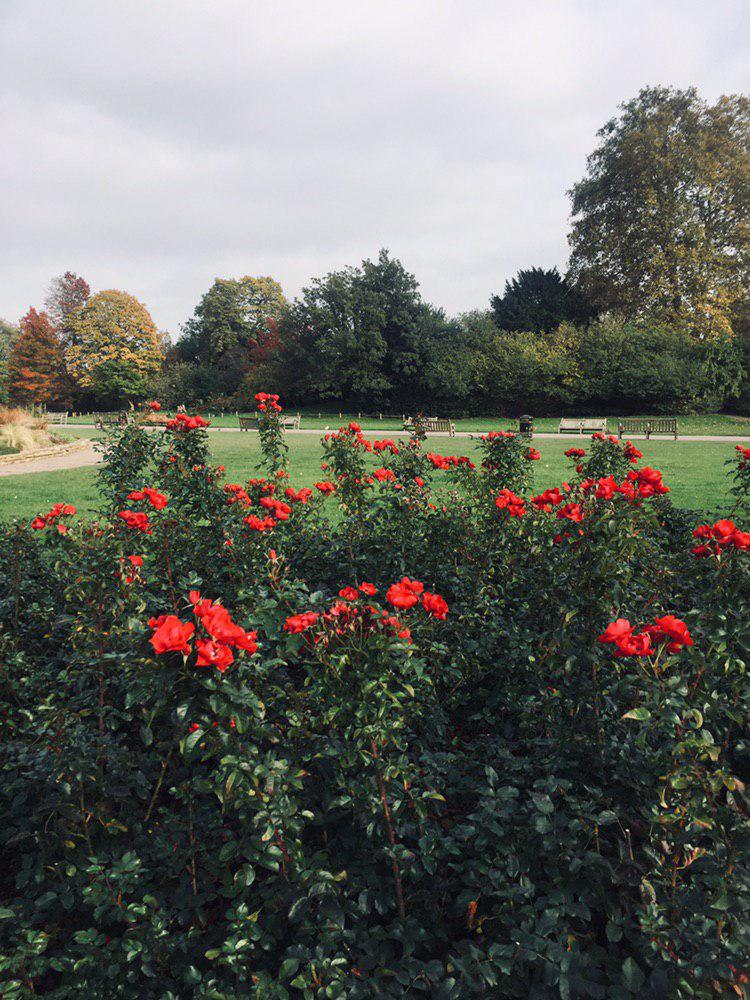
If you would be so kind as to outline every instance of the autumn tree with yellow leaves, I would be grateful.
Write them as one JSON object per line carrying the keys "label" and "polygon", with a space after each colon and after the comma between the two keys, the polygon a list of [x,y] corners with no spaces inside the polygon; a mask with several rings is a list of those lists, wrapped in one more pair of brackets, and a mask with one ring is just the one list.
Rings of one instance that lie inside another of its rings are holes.
{"label": "autumn tree with yellow leaves", "polygon": [[146,307],[133,296],[120,290],[105,290],[91,297],[81,309],[69,318],[69,346],[67,352],[67,362],[70,373],[82,389],[111,404],[142,396],[146,393],[149,380],[159,371],[164,356],[164,341]]}

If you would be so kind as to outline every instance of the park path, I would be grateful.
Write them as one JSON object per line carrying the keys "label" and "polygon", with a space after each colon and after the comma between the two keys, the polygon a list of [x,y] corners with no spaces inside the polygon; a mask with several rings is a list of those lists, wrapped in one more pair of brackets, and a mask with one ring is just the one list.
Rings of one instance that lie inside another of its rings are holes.
{"label": "park path", "polygon": [[[93,445],[72,453],[0,465],[0,477],[73,469],[94,465],[102,461],[101,455]],[[710,442],[731,444],[740,443],[750,443],[750,436],[732,435],[681,435],[678,442]],[[582,440],[588,436],[575,434],[535,433],[533,439],[547,439]],[[322,436],[326,429],[300,429],[287,432],[290,436],[303,435],[315,435]],[[209,433],[241,433],[235,428],[217,428],[209,428]],[[481,432],[457,431],[454,437],[464,439],[476,436]],[[385,436],[405,436],[402,431],[385,431],[379,432]],[[429,434],[429,438],[439,438],[450,439],[447,433]],[[657,438],[651,440],[673,443],[671,438]],[[364,430],[367,435],[377,435],[378,431]],[[94,425],[74,425],[89,428]],[[75,428],[70,426],[71,432]]]}
{"label": "park path", "polygon": [[64,454],[44,456],[40,458],[0,464],[0,477],[13,476],[34,473],[52,472],[90,466],[101,461],[101,455],[92,444],[85,448]]}

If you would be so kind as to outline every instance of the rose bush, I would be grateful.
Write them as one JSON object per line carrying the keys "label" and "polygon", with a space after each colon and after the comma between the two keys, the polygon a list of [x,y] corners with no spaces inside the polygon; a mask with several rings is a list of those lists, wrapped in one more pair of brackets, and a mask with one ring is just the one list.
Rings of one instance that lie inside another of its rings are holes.
{"label": "rose bush", "polygon": [[204,419],[184,414],[158,434],[137,423],[108,432],[100,517],[84,521],[63,501],[29,523],[4,524],[0,544],[2,790],[0,952],[4,996],[163,998],[314,997],[702,998],[742,995],[750,976],[750,699],[750,561],[740,494],[748,456],[737,458],[738,507],[730,519],[684,525],[658,470],[640,467],[637,449],[602,437],[571,453],[570,481],[536,494],[533,489],[534,450],[512,434],[486,435],[480,463],[427,453],[418,427],[409,440],[369,441],[353,423],[323,440],[322,480],[300,489],[289,485],[277,397],[258,395],[265,474],[245,484],[226,483],[210,460]]}

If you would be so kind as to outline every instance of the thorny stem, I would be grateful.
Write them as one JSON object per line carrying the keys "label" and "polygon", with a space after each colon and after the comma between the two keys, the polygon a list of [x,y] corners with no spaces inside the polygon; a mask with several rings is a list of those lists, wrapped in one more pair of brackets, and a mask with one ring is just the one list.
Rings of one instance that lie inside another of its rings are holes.
{"label": "thorny stem", "polygon": [[[388,841],[393,849],[397,845],[389,807],[388,805],[385,784],[380,765],[377,745],[374,739],[371,739],[371,748],[375,764],[377,784],[381,800],[387,831]],[[405,920],[405,909],[402,882],[397,862],[394,856],[391,862],[395,886],[398,912],[401,920]]]}

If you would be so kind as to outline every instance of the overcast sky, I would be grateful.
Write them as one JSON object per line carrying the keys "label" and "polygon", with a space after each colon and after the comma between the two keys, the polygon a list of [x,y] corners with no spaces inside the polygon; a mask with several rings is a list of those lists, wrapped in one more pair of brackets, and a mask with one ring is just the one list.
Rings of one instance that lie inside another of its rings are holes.
{"label": "overcast sky", "polygon": [[452,2],[325,0],[0,0],[0,315],[15,321],[30,305],[41,306],[50,277],[69,269],[84,275],[94,290],[121,287],[145,301],[158,325],[174,335],[215,276],[273,275],[291,298],[313,277],[376,254],[385,245],[417,275],[426,298],[452,313],[483,305],[520,266],[566,266],[569,204],[565,192],[582,174],[598,128],[645,84],[696,85],[706,97],[750,90],[750,3],[730,0],[692,2],[465,0]]}

